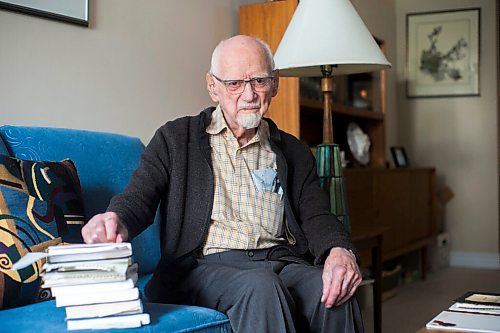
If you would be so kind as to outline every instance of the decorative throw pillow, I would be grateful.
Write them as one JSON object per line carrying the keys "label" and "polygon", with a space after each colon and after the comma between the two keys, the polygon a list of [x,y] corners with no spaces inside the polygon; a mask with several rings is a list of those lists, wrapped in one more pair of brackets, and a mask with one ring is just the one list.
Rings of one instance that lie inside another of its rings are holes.
{"label": "decorative throw pillow", "polygon": [[40,288],[40,273],[44,261],[41,260],[28,267],[16,271],[10,269],[13,263],[29,252],[36,252],[43,251],[49,246],[58,244],[62,242],[82,242],[80,231],[84,221],[84,212],[80,184],[76,169],[72,161],[66,160],[59,162],[36,161],[22,160],[0,154],[0,309],[19,306],[51,298],[50,291]]}

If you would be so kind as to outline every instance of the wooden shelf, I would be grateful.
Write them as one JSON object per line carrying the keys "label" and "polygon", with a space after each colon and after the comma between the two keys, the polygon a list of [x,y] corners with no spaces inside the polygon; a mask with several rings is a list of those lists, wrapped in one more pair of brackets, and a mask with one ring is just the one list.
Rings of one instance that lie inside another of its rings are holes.
{"label": "wooden shelf", "polygon": [[[384,120],[384,115],[380,112],[373,111],[368,109],[360,108],[349,107],[339,103],[333,103],[333,114],[342,115],[355,118],[368,119],[382,121]],[[323,113],[323,103],[320,101],[304,97],[300,97],[300,106],[311,110]]]}

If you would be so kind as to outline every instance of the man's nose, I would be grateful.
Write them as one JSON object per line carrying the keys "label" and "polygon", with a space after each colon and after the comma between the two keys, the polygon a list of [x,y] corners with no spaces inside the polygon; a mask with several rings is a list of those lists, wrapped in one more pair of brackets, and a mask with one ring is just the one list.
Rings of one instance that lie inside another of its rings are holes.
{"label": "man's nose", "polygon": [[[255,96],[255,94],[251,81],[248,81],[244,83],[244,91],[243,89],[242,95],[243,99],[249,101],[249,100],[253,100]],[[247,88],[248,85],[248,90]]]}

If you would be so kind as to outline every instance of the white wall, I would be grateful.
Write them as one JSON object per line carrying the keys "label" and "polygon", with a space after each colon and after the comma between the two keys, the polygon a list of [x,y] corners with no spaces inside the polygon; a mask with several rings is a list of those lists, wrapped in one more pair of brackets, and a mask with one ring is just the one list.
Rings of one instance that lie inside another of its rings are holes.
{"label": "white wall", "polygon": [[[446,229],[450,232],[451,246],[451,264],[459,266],[479,266],[500,268],[498,251],[499,247],[498,184],[497,143],[497,118],[498,88],[496,79],[497,69],[496,59],[498,50],[495,33],[495,0],[396,0],[397,57],[396,68],[398,79],[398,119],[400,141],[408,150],[411,162],[415,165],[436,167],[440,186],[449,185],[456,195],[446,207]],[[406,13],[412,13],[472,7],[481,7],[480,76],[480,97],[426,98],[406,99],[404,77],[406,50]]]}
{"label": "white wall", "polygon": [[204,0],[176,1],[150,0],[146,2],[129,0],[112,0],[100,1],[90,0],[90,27],[86,28],[56,21],[0,10],[0,124],[66,127],[116,132],[137,136],[147,143],[158,126],[179,116],[195,114],[211,103],[205,88],[205,74],[209,67],[211,52],[219,40],[231,36],[234,30],[234,8],[231,0],[208,1]]}

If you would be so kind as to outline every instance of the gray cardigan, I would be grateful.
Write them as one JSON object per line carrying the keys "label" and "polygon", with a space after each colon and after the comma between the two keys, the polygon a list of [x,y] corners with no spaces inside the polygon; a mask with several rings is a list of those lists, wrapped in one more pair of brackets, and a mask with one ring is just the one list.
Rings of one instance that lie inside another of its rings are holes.
{"label": "gray cardigan", "polygon": [[[210,122],[214,107],[202,111],[199,115],[180,118],[165,124],[158,129],[142,155],[141,161],[125,191],[112,199],[107,211],[115,211],[128,229],[130,237],[134,237],[145,229],[153,220],[159,203],[162,221],[161,228],[161,237],[162,257],[154,275],[146,290],[149,300],[171,302],[176,300],[175,283],[188,270],[196,264],[195,258],[200,252],[207,234],[212,210],[214,184],[209,137],[205,130]],[[312,263],[321,264],[330,248],[337,246],[355,250],[344,227],[329,210],[329,199],[325,192],[320,189],[316,169],[315,160],[307,146],[292,136],[278,129],[270,119],[265,119],[269,123],[271,148],[276,152],[278,176],[284,190],[285,212],[288,227],[296,243],[278,247],[272,253],[271,258],[280,258],[293,256]]]}

